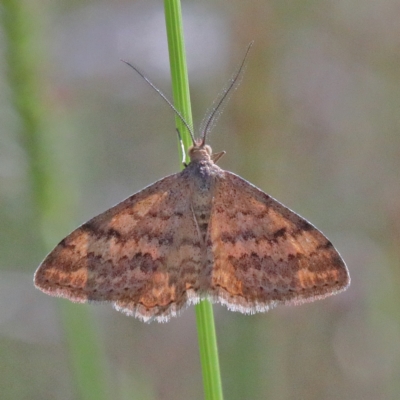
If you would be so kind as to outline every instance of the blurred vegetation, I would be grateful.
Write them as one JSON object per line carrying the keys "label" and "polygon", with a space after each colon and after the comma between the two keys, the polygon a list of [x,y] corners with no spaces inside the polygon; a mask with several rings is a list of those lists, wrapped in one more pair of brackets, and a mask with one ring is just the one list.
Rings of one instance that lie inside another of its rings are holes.
{"label": "blurred vegetation", "polygon": [[[55,169],[52,164],[55,160],[48,156],[50,148],[46,135],[46,127],[39,83],[37,79],[39,64],[39,52],[36,48],[34,38],[40,38],[34,27],[39,26],[37,16],[27,5],[15,0],[7,0],[2,3],[2,19],[6,48],[4,54],[7,64],[6,77],[10,87],[10,102],[18,118],[19,125],[17,131],[19,142],[22,146],[26,160],[25,168],[31,211],[29,221],[29,227],[25,226],[37,240],[37,247],[44,249],[46,240],[58,226],[60,219],[52,215],[62,214],[66,205],[64,201],[57,201],[58,197],[51,195],[57,191]],[[67,361],[71,368],[71,380],[70,391],[81,400],[108,399],[97,335],[85,306],[78,309],[65,302],[62,308],[61,316],[68,353]],[[10,398],[28,397],[25,394],[28,388],[21,385],[13,385],[9,388]],[[65,197],[69,194],[65,189],[62,193]],[[44,369],[41,374],[48,375]],[[51,380],[46,384],[53,384]],[[8,396],[8,392],[2,394]]]}
{"label": "blurred vegetation", "polygon": [[[400,90],[398,6],[396,0],[356,2],[350,1],[265,2],[255,1],[183,2],[184,20],[195,125],[236,67],[249,41],[255,41],[243,82],[226,108],[210,139],[214,151],[227,150],[219,165],[244,177],[317,225],[334,242],[348,264],[353,283],[347,292],[326,300],[299,307],[278,308],[266,314],[245,316],[214,306],[225,399],[397,399],[400,391],[400,295],[399,291],[400,187]],[[1,0],[0,136],[0,383],[3,399],[85,399],[84,391],[98,390],[105,399],[202,399],[201,375],[193,307],[167,324],[144,324],[113,311],[109,305],[76,305],[46,296],[32,287],[34,270],[50,249],[74,227],[159,178],[179,169],[173,113],[139,78],[118,61],[122,58],[136,63],[168,95],[170,86],[163,9],[159,1],[61,1],[54,2]],[[74,379],[76,356],[92,349],[100,378],[86,379],[90,386],[82,390]],[[71,346],[73,336],[88,337],[93,348]]]}

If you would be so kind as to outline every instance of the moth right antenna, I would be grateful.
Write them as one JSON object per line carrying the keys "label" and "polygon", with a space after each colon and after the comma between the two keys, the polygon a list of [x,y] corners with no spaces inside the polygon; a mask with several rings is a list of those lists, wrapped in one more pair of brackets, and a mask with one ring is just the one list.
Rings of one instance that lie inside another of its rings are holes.
{"label": "moth right antenna", "polygon": [[248,46],[244,57],[238,69],[234,75],[233,75],[228,84],[223,91],[216,99],[213,107],[211,112],[208,117],[202,130],[201,146],[205,146],[207,136],[209,132],[212,128],[216,120],[221,113],[220,111],[221,107],[228,98],[228,95],[232,89],[237,87],[240,82],[240,78],[242,74],[248,54],[250,50],[254,43],[254,41],[251,41]]}
{"label": "moth right antenna", "polygon": [[154,89],[163,99],[175,113],[180,119],[188,130],[190,134],[192,141],[193,145],[195,145],[195,140],[193,131],[192,127],[188,124],[182,115],[176,108],[168,98],[163,94],[161,90],[157,88],[143,72],[138,68],[132,64],[124,60],[120,60],[123,62],[133,69],[135,71]]}

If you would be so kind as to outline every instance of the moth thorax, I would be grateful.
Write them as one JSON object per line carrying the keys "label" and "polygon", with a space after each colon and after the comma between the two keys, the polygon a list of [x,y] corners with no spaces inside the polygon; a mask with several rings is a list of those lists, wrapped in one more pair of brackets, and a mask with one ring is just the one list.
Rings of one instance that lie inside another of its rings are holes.
{"label": "moth thorax", "polygon": [[194,145],[189,148],[189,149],[188,153],[191,161],[207,161],[211,160],[212,148],[208,145],[202,145],[204,146],[198,145]]}

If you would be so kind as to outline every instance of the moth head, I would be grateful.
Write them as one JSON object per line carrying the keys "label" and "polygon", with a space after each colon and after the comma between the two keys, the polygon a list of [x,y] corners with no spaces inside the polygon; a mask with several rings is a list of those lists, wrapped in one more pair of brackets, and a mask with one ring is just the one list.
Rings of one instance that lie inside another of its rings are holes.
{"label": "moth head", "polygon": [[188,152],[191,162],[194,161],[207,161],[211,160],[212,150],[210,146],[208,145],[199,144],[195,144],[189,148]]}
{"label": "moth head", "polygon": [[211,147],[208,145],[203,144],[203,142],[200,142],[200,144],[197,143],[189,148],[188,152],[191,162],[196,161],[196,162],[203,161],[209,161],[216,163],[225,153],[225,151],[213,154],[212,151]]}

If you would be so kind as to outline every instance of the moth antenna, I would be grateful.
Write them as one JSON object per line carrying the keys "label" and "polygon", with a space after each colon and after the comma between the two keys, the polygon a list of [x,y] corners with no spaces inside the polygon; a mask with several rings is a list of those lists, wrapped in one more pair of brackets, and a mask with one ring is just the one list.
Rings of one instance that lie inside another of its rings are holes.
{"label": "moth antenna", "polygon": [[[195,140],[193,130],[191,126],[187,123],[185,119],[168,98],[164,95],[162,91],[156,87],[144,73],[137,67],[130,63],[126,61],[121,59],[121,61],[128,65],[130,67],[135,71],[154,89],[170,107],[180,119],[188,130],[190,134],[192,141],[193,145],[195,145]],[[180,138],[180,133],[179,136]]]}
{"label": "moth antenna", "polygon": [[218,96],[214,102],[215,106],[213,108],[206,121],[202,130],[201,147],[205,146],[207,136],[209,132],[212,128],[216,120],[220,113],[219,112],[220,108],[228,98],[228,95],[232,89],[236,87],[240,82],[240,78],[242,74],[248,54],[250,50],[254,43],[254,41],[251,41],[248,46],[244,57],[237,71],[231,78],[222,93]]}

